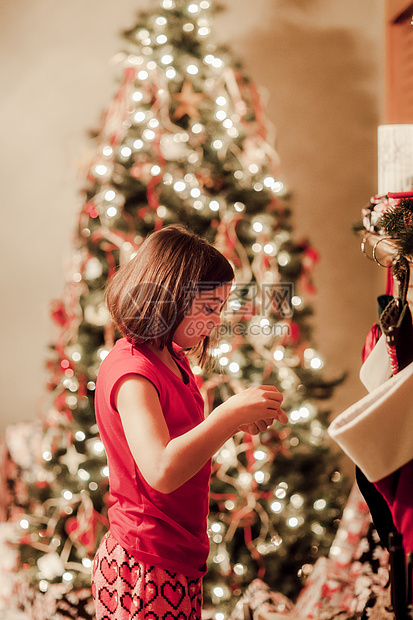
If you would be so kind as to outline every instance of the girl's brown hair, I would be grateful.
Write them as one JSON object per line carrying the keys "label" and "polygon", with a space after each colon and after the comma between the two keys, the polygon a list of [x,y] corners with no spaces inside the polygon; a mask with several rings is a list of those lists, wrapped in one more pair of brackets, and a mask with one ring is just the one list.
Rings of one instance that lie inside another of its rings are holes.
{"label": "girl's brown hair", "polygon": [[[106,290],[106,302],[115,325],[127,340],[137,345],[149,342],[162,349],[166,346],[170,353],[175,356],[172,344],[174,332],[189,310],[197,292],[201,290],[211,290],[229,282],[234,279],[234,272],[229,262],[220,252],[204,239],[182,226],[171,225],[149,235],[142,244],[133,258],[122,266],[108,283]],[[199,363],[203,366],[209,356],[210,337],[206,337],[194,350],[200,355]]]}

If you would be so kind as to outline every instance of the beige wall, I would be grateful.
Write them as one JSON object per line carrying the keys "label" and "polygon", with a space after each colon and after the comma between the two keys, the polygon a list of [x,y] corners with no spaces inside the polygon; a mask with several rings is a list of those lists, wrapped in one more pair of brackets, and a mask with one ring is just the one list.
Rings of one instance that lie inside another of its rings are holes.
{"label": "beige wall", "polygon": [[[228,10],[216,20],[216,38],[227,42],[244,61],[248,74],[268,91],[267,115],[275,126],[285,179],[293,193],[295,235],[309,237],[321,255],[316,274],[317,294],[314,321],[316,343],[326,359],[326,373],[332,376],[346,369],[351,375],[334,397],[334,414],[365,393],[357,378],[364,337],[376,317],[376,293],[381,292],[382,272],[360,254],[358,239],[352,233],[352,223],[359,218],[361,208],[376,191],[376,129],[382,118],[383,80],[383,0],[223,0]],[[132,25],[137,10],[155,4],[155,0],[0,0],[0,128],[1,290],[0,431],[13,421],[33,419],[45,390],[47,345],[55,336],[48,317],[49,302],[63,291],[65,265],[70,253],[71,236],[80,202],[81,178],[75,168],[87,149],[86,131],[96,125],[100,114],[114,93],[116,70],[108,63],[121,46],[119,30]]]}

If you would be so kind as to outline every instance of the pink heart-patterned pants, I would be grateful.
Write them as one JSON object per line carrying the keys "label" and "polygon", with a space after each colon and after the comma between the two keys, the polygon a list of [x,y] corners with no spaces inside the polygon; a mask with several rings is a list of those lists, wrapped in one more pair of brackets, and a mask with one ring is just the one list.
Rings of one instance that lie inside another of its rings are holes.
{"label": "pink heart-patterned pants", "polygon": [[200,620],[202,605],[202,579],[190,579],[182,574],[175,573],[139,562],[118,544],[109,531],[104,536],[94,559],[92,578],[92,591],[94,599],[97,620],[130,620],[134,619],[157,620]]}

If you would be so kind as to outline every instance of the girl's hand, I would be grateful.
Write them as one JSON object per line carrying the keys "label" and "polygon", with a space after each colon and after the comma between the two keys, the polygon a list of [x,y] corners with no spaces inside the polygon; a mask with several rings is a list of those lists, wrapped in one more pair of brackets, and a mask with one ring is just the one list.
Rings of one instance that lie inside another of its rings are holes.
{"label": "girl's hand", "polygon": [[240,426],[238,430],[252,435],[256,435],[266,430],[272,426],[274,418],[269,418],[260,420],[250,424]]}
{"label": "girl's hand", "polygon": [[284,424],[288,422],[288,417],[280,407],[283,397],[276,387],[271,385],[255,385],[231,397],[221,406],[232,416],[236,416],[238,427],[247,426],[251,424],[258,424],[258,428],[266,428],[264,421],[268,419],[272,420],[276,419],[280,422]]}

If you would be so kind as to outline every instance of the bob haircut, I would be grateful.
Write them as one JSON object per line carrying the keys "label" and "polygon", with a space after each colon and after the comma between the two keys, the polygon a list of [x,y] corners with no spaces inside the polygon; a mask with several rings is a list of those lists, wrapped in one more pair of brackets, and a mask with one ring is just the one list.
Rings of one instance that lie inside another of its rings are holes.
{"label": "bob haircut", "polygon": [[[177,357],[172,345],[174,332],[189,310],[198,291],[212,290],[234,280],[234,271],[227,259],[206,240],[182,226],[170,225],[150,234],[144,241],[130,261],[122,266],[108,283],[105,295],[108,309],[117,328],[128,341],[136,345],[150,342],[161,349],[166,347],[173,357]],[[210,357],[209,351],[211,345],[209,335],[192,350],[199,356],[199,364],[203,367]]]}

